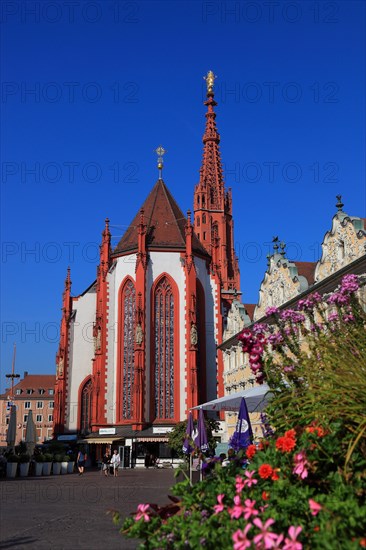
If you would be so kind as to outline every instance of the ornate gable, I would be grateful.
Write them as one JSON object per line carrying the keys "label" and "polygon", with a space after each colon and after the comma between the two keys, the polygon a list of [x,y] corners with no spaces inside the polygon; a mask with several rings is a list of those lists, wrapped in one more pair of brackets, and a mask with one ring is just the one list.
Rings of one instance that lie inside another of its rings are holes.
{"label": "ornate gable", "polygon": [[250,318],[246,310],[245,306],[238,301],[239,300],[234,300],[228,312],[227,317],[226,328],[223,335],[223,341],[228,339],[235,335],[242,330],[244,326],[248,326],[251,322]]}
{"label": "ornate gable", "polygon": [[341,198],[339,195],[337,204],[338,210],[337,214],[333,218],[331,230],[325,234],[322,245],[322,255],[316,266],[315,277],[315,283],[322,280],[358,258],[366,254],[366,242],[365,219],[349,216],[342,211],[343,204],[340,202]]}
{"label": "ornate gable", "polygon": [[255,309],[254,316],[254,321],[265,316],[267,308],[280,306],[292,298],[306,290],[309,286],[309,282],[305,276],[300,274],[297,264],[284,257],[284,253],[275,253],[269,259],[269,264],[263,280],[260,287],[258,304]]}

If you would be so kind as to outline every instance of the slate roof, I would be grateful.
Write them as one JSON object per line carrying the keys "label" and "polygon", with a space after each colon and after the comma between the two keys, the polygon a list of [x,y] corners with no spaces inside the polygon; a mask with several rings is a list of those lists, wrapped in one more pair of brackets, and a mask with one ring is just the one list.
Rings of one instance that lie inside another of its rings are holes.
{"label": "slate roof", "polygon": [[[147,227],[147,249],[160,250],[169,250],[174,249],[182,251],[185,250],[185,231],[186,219],[163,180],[158,180],[143,204],[144,216],[145,223]],[[138,237],[138,227],[140,220],[140,209],[134,218],[113,252],[113,256],[123,253],[133,252],[137,250]],[[194,233],[192,234],[192,248],[194,252],[202,256],[209,257],[207,252]]]}

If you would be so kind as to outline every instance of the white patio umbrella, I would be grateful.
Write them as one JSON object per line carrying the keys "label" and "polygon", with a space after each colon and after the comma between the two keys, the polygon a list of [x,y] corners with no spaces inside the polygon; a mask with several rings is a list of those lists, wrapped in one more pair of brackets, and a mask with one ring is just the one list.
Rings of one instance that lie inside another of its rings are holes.
{"label": "white patio umbrella", "polygon": [[16,407],[15,405],[11,405],[9,423],[7,432],[6,439],[8,447],[14,447],[15,443],[16,435]]}
{"label": "white patio umbrella", "polygon": [[36,427],[35,426],[33,419],[32,410],[29,410],[27,418],[26,429],[25,437],[25,441],[28,453],[32,456],[34,451],[35,445],[37,441]]}
{"label": "white patio umbrella", "polygon": [[267,404],[273,395],[268,385],[266,383],[247,390],[243,390],[205,403],[199,405],[192,409],[200,409],[218,411],[239,411],[242,398],[244,397],[249,412],[260,412],[264,410]]}

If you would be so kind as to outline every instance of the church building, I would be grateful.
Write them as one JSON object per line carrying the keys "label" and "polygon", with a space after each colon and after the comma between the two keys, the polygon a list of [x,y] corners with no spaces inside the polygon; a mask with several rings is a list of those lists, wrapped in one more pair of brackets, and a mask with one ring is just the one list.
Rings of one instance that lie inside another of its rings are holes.
{"label": "church building", "polygon": [[[222,343],[225,315],[240,289],[240,276],[234,245],[231,190],[225,188],[219,145],[220,139],[215,120],[214,76],[211,70],[207,75],[206,123],[203,138],[203,160],[193,198],[193,217],[189,210],[185,217],[162,178],[163,148],[157,148],[159,177],[116,247],[112,249],[108,218],[103,229],[96,279],[80,296],[71,295],[71,274],[68,268],[63,296],[60,341],[56,359],[57,365],[55,396],[55,434],[74,434],[90,443],[116,443],[126,444],[136,441],[164,441],[175,423],[186,419],[189,408],[224,394],[222,357],[217,357],[216,347]],[[85,338],[87,326],[93,326],[93,338]]]}

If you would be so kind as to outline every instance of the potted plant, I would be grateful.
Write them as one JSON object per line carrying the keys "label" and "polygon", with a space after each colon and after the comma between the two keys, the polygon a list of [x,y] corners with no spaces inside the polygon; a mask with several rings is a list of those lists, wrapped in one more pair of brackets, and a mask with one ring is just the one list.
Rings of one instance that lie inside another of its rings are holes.
{"label": "potted plant", "polygon": [[19,458],[18,456],[14,454],[10,454],[7,458],[7,463],[6,474],[8,478],[14,478],[16,477],[18,462],[19,462]]}
{"label": "potted plant", "polygon": [[61,464],[63,457],[63,455],[57,454],[55,455],[54,455],[52,471],[54,475],[59,475],[61,471]]}
{"label": "potted plant", "polygon": [[51,474],[51,470],[53,457],[52,454],[48,453],[45,453],[44,455],[44,459],[42,471],[42,475],[47,476]]}
{"label": "potted plant", "polygon": [[27,477],[29,473],[30,457],[30,455],[26,453],[22,453],[19,458],[20,468],[20,476],[23,477]]}
{"label": "potted plant", "polygon": [[68,455],[64,455],[63,457],[62,455],[61,468],[61,474],[67,474],[68,471],[69,457]]}
{"label": "potted plant", "polygon": [[70,453],[69,455],[69,459],[67,472],[68,474],[72,474],[74,471],[75,459],[75,455],[74,453]]}
{"label": "potted plant", "polygon": [[34,456],[35,464],[35,474],[36,476],[40,476],[42,475],[45,458],[45,455],[44,455],[40,453]]}

